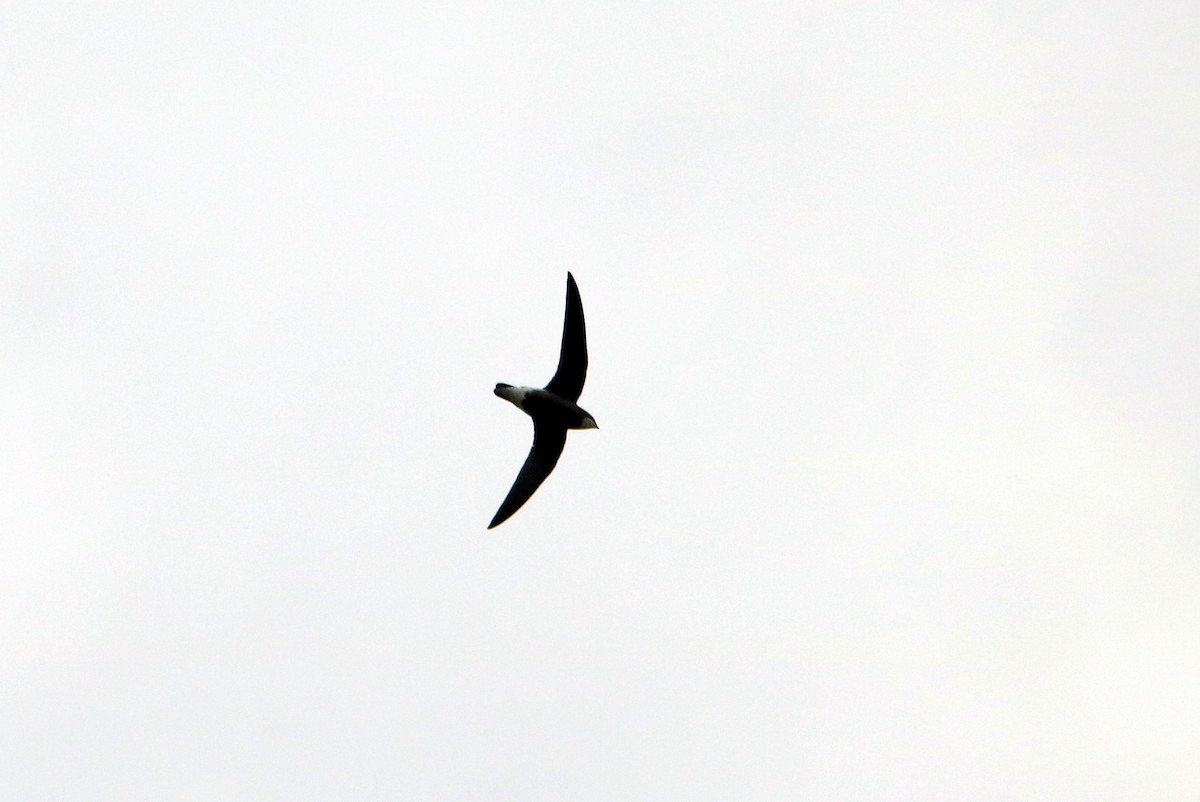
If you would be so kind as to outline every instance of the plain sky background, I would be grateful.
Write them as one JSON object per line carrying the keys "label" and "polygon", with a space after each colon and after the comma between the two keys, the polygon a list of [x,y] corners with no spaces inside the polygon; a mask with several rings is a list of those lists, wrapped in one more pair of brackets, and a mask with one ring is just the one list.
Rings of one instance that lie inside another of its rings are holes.
{"label": "plain sky background", "polygon": [[[29,800],[420,799],[1195,800],[1200,782],[1200,18],[1195,2],[814,3],[7,3],[0,22],[0,798]],[[509,523],[484,530],[528,451],[530,422],[490,391],[495,383],[544,384],[557,360],[567,269],[577,277],[587,317],[592,370],[581,400],[602,428],[572,434],[556,473]]]}

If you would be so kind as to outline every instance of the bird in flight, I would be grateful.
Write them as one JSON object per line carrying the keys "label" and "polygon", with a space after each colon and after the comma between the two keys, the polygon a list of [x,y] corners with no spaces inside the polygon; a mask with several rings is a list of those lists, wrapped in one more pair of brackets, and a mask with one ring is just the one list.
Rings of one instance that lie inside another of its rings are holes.
{"label": "bird in flight", "polygon": [[534,427],[533,445],[513,485],[488,527],[494,528],[512,516],[533,494],[555,467],[564,447],[568,429],[598,429],[593,417],[576,404],[584,385],[588,361],[584,317],[580,295],[573,276],[568,272],[565,316],[559,363],[553,377],[543,389],[498,383],[493,394],[511,402],[532,418]]}

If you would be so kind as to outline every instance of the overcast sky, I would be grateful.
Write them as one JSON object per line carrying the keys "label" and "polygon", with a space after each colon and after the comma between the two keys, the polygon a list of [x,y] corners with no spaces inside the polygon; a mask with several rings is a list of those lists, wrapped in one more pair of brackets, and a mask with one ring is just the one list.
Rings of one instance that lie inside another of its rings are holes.
{"label": "overcast sky", "polygon": [[[444,800],[997,800],[1196,799],[1200,769],[1200,13],[1192,2],[442,3],[23,3],[0,11],[0,798],[30,800],[397,799]],[[558,469],[511,521],[485,531],[530,447],[529,419],[490,392],[495,382],[542,385],[556,368],[567,270],[575,273],[586,310],[591,369],[581,400],[601,429],[571,434]]]}

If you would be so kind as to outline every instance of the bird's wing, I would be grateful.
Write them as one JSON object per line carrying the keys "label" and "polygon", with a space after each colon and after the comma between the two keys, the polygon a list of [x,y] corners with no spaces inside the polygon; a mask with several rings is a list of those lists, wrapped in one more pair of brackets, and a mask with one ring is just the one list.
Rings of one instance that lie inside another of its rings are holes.
{"label": "bird's wing", "polygon": [[565,443],[567,430],[561,427],[539,423],[535,421],[533,445],[526,460],[509,492],[489,525],[488,529],[494,528],[512,516],[533,494],[555,467]]}
{"label": "bird's wing", "polygon": [[566,303],[563,334],[558,368],[554,376],[546,386],[545,389],[559,396],[577,402],[584,385],[588,361],[584,315],[580,295],[572,275],[568,272]]}

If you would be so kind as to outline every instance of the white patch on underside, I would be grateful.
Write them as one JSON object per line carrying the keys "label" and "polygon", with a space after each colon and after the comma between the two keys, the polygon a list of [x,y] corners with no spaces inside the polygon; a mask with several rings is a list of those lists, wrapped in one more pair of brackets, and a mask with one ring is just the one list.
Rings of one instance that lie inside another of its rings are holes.
{"label": "white patch on underside", "polygon": [[510,386],[511,387],[501,388],[496,391],[496,394],[521,408],[524,398],[535,388]]}

